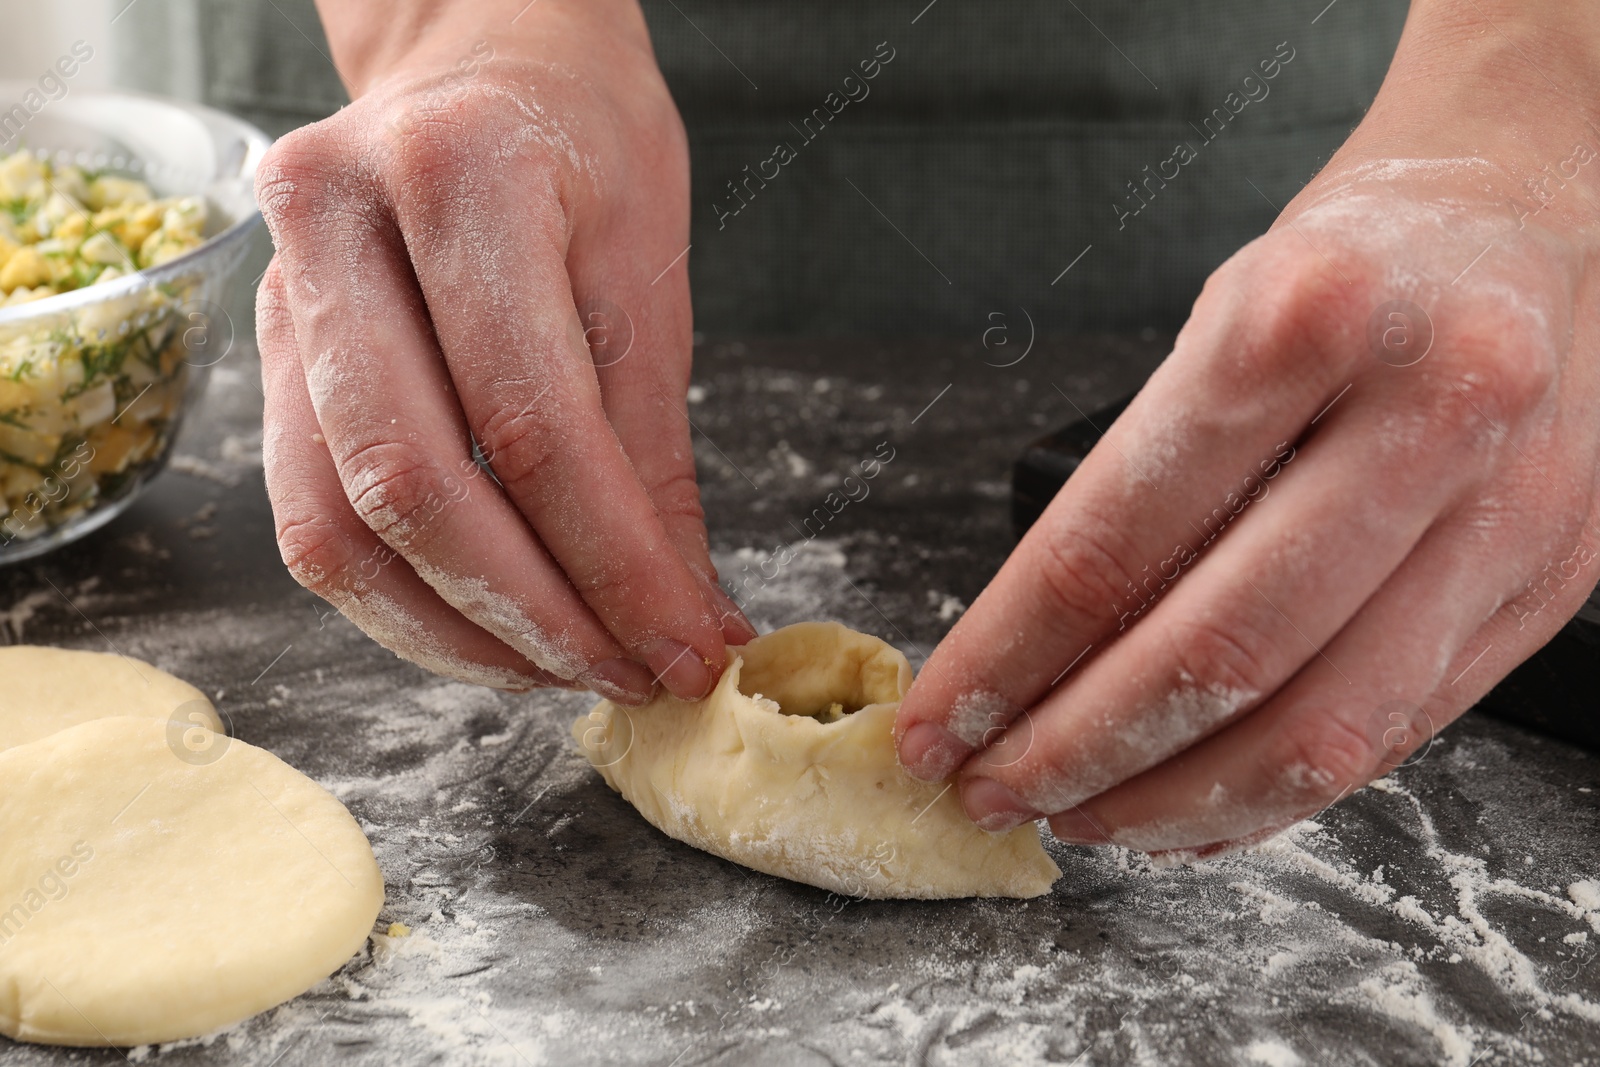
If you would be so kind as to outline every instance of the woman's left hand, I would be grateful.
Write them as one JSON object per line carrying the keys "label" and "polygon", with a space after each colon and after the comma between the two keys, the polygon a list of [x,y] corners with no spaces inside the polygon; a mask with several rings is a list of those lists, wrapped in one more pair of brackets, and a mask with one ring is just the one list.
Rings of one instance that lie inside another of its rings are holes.
{"label": "woman's left hand", "polygon": [[1266,233],[1213,274],[1168,359],[1097,447],[923,670],[899,711],[900,755],[914,775],[936,780],[957,770],[967,813],[996,831],[1042,815],[1064,840],[1200,853],[1258,837],[1310,815],[1392,768],[1542,645],[1578,609],[1600,576],[1600,224],[1599,32],[1584,12],[1541,1],[1516,5],[1419,0],[1379,100],[1343,148]]}

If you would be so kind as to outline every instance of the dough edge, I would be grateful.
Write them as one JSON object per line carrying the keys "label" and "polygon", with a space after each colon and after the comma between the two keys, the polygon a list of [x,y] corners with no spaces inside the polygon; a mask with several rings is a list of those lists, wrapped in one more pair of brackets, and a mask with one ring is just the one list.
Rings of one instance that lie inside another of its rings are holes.
{"label": "dough edge", "polygon": [[[604,700],[572,725],[575,742],[605,779],[652,824],[673,838],[756,870],[854,897],[884,899],[991,897],[1031,898],[1047,893],[1061,871],[1044,850],[1033,824],[991,835],[969,822],[950,783],[928,783],[912,778],[899,766],[893,742],[894,714],[911,678],[910,666],[894,647],[835,623],[796,623],[729,650],[728,667],[712,694],[698,703],[662,696],[643,708],[624,708]],[[740,692],[748,660],[762,660],[767,670],[826,671],[852,659],[877,679],[876,701],[833,723],[780,712],[776,703]]]}
{"label": "dough edge", "polygon": [[[225,958],[244,927],[260,952],[249,964],[212,977],[212,982],[181,973],[168,988],[142,987],[134,1003],[114,1005],[132,1025],[102,1019],[95,1003],[118,983],[102,981],[83,998],[91,1018],[85,1019],[71,995],[78,985],[68,978],[58,1000],[42,980],[13,972],[41,951],[38,944],[24,946],[23,959],[7,961],[0,951],[0,1033],[20,1042],[77,1047],[121,1047],[157,1044],[209,1035],[291,1000],[339,970],[363,948],[384,902],[384,882],[364,833],[343,804],[314,781],[266,751],[233,739],[218,766],[235,757],[241,779],[279,808],[312,847],[341,859],[334,868],[350,885],[350,893],[326,904],[318,922],[268,938],[292,918],[272,909],[273,891],[261,892],[260,867],[243,876],[255,884],[240,884],[238,868],[215,863],[188,881],[194,899],[177,899],[172,909],[226,947],[217,954]],[[92,774],[92,762],[70,762],[105,751],[134,768],[145,755],[170,756],[166,724],[157,718],[115,717],[92,720],[0,754],[0,777],[16,782],[18,770],[48,777],[72,768]],[[79,929],[51,930],[57,943],[116,934],[116,907],[104,907]],[[216,896],[240,895],[206,891],[220,882],[263,900],[253,914],[216,914]],[[193,805],[199,807],[231,786],[227,781],[198,784]],[[148,899],[163,886],[164,871],[154,882],[134,864],[133,879]],[[18,899],[16,863],[0,863],[0,875],[12,874],[6,905]],[[96,874],[107,877],[123,845],[111,845]],[[40,850],[29,870],[60,842],[27,841]],[[274,945],[291,941],[304,955],[275,954]],[[61,907],[75,892],[53,899],[35,914]],[[0,797],[0,813],[15,805],[14,796]],[[91,826],[83,831],[86,839],[105,830]],[[131,877],[115,867],[119,885]],[[100,886],[90,900],[106,895]],[[210,827],[218,834],[234,827]]]}
{"label": "dough edge", "polygon": [[120,654],[37,645],[0,646],[0,752],[39,740],[82,723],[108,717],[146,717],[180,721],[185,729],[201,726],[220,734],[227,731],[209,698],[196,686],[143,660]]}

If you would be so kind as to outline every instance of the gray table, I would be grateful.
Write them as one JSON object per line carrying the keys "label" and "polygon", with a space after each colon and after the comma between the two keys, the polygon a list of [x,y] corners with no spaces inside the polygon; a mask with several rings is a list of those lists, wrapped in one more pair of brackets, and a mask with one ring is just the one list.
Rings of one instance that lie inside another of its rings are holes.
{"label": "gray table", "polygon": [[[1599,876],[1594,757],[1471,715],[1422,759],[1259,853],[1186,869],[1158,869],[1132,853],[1051,846],[1066,875],[1050,896],[1033,902],[859,903],[751,873],[660,836],[607,788],[573,749],[565,728],[589,701],[574,694],[502,695],[433,678],[385,653],[282,573],[260,476],[258,368],[243,348],[219,366],[203,417],[189,427],[177,464],[128,515],[75,548],[0,574],[5,638],[121,651],[148,658],[212,691],[240,737],[270,749],[337,792],[369,832],[388,883],[383,920],[410,923],[412,937],[385,939],[314,992],[211,1040],[160,1052],[172,1064],[456,1063],[797,1064],[1369,1064],[1593,1062],[1600,1017],[1600,915],[1572,903]],[[1141,380],[1165,349],[1161,338],[1040,343],[1022,363],[1002,370],[974,332],[971,344],[702,344],[691,409],[717,560],[726,577],[783,540],[851,466],[888,440],[897,454],[865,500],[849,505],[754,604],[760,626],[830,617],[887,638],[919,661],[1008,551],[1007,464],[1028,438],[1074,417],[1071,401],[1087,411]],[[121,1052],[51,1050],[0,1043],[0,1063],[121,1063]],[[273,923],[275,915],[199,915],[196,924]]]}

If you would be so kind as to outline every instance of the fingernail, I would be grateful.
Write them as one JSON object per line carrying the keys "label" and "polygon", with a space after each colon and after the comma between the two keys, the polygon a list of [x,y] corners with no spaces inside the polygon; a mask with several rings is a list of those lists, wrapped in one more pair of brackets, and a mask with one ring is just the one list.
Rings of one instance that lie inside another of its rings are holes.
{"label": "fingernail", "polygon": [[919,722],[908,728],[900,741],[899,750],[902,763],[912,776],[925,781],[937,781],[948,777],[970,754],[972,749],[944,727],[934,722]]}
{"label": "fingernail", "polygon": [[718,615],[719,625],[728,643],[735,645],[745,644],[759,636],[758,632],[745,616],[737,604],[716,581],[710,578],[702,578],[702,585],[713,609]]}
{"label": "fingernail", "polygon": [[981,829],[991,832],[1007,831],[1039,817],[1039,812],[1020,798],[1006,786],[990,778],[972,777],[962,782],[960,786],[961,797],[967,814]]}
{"label": "fingernail", "polygon": [[659,682],[674,695],[685,700],[697,700],[706,696],[712,687],[712,675],[707,665],[695,651],[687,645],[671,639],[659,639],[641,645],[639,651]]}
{"label": "fingernail", "polygon": [[720,623],[724,636],[728,643],[736,646],[746,644],[755,639],[759,634],[752,624],[740,614],[736,612],[720,616]]}
{"label": "fingernail", "polygon": [[621,658],[613,658],[596,664],[577,679],[598,694],[617,703],[633,706],[639,706],[648,702],[654,693],[654,679],[650,672],[640,664]]}
{"label": "fingernail", "polygon": [[1080,809],[1072,809],[1050,816],[1049,823],[1052,832],[1055,837],[1067,843],[1082,845],[1102,845],[1111,843],[1109,836],[1099,824]]}

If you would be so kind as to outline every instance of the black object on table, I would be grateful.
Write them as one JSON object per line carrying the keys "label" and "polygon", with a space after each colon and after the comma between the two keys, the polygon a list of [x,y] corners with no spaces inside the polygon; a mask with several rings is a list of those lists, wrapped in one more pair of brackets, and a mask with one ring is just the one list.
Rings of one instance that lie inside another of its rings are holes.
{"label": "black object on table", "polygon": [[[1596,714],[1596,695],[1600,693],[1600,591],[1598,587],[1577,615],[1542,648],[1498,684],[1476,707],[1490,714],[1600,752],[1600,715]],[[1109,427],[1124,412],[1134,397],[1129,395],[1030,443],[1017,459],[1013,469],[1012,516],[1014,531],[1019,539],[1031,527]]]}

